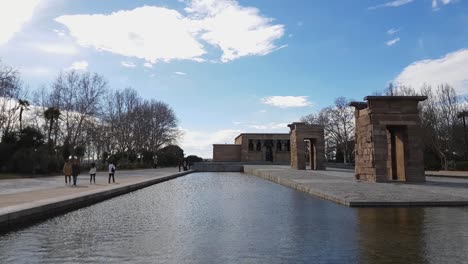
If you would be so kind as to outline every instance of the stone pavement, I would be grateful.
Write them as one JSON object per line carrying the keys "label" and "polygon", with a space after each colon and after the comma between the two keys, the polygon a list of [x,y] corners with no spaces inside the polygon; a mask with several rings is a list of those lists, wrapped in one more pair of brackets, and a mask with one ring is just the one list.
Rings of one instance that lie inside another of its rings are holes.
{"label": "stone pavement", "polygon": [[153,169],[143,170],[121,171],[116,171],[116,184],[107,184],[108,173],[104,172],[98,172],[96,176],[96,184],[89,184],[89,175],[80,175],[78,179],[78,186],[73,187],[65,185],[64,176],[49,177],[30,179],[10,179],[0,180],[0,232],[7,232],[12,228],[17,228],[24,224],[32,223],[58,214],[63,213],[99,202],[113,197],[131,192],[155,184],[172,179],[183,176],[193,171],[180,172],[175,168],[165,168],[163,169]]}
{"label": "stone pavement", "polygon": [[118,185],[124,185],[139,182],[147,179],[167,176],[178,172],[178,168],[163,168],[159,169],[132,170],[122,171],[116,171],[115,176],[116,184],[108,184],[108,172],[98,172],[96,176],[96,184],[89,184],[89,175],[85,174],[78,175],[77,187],[73,187],[69,185],[65,185],[64,176],[58,176],[35,178],[7,179],[0,180],[0,208],[51,198],[57,198],[73,194],[77,194],[90,191],[94,191],[110,189]]}
{"label": "stone pavement", "polygon": [[359,207],[388,206],[468,206],[468,179],[456,178],[426,177],[426,183],[372,183],[354,180],[354,171],[343,169],[330,169],[322,171],[306,171],[292,170],[287,166],[247,165],[243,167],[245,173],[253,175],[290,187],[348,206]]}

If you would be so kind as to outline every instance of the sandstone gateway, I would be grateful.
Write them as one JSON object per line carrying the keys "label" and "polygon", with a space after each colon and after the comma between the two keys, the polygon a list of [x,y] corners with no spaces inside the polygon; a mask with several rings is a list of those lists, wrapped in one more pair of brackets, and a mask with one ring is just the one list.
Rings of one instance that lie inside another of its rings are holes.
{"label": "sandstone gateway", "polygon": [[395,181],[408,182],[425,182],[424,167],[423,147],[420,130],[420,121],[418,107],[418,103],[427,99],[425,96],[368,96],[363,99],[368,102],[352,102],[350,105],[355,107],[355,145],[355,176],[357,180],[361,180],[373,182],[391,182]]}
{"label": "sandstone gateway", "polygon": [[304,123],[295,122],[287,126],[290,127],[291,149],[291,166],[293,169],[304,170],[306,169],[306,158],[308,158],[308,162],[311,170],[325,170],[325,155],[324,132],[323,126],[317,125],[311,125]]}

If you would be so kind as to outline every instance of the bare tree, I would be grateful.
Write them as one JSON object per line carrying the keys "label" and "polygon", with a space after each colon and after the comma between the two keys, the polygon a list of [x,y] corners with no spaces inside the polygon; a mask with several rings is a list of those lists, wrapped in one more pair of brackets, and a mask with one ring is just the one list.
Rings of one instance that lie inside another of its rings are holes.
{"label": "bare tree", "polygon": [[50,96],[50,105],[61,110],[64,130],[63,140],[67,142],[73,147],[84,141],[85,125],[89,119],[94,118],[99,114],[101,110],[103,97],[107,88],[107,83],[102,76],[95,73],[79,73],[75,71],[60,73],[53,84]]}
{"label": "bare tree", "polygon": [[423,130],[425,134],[424,140],[426,146],[431,148],[437,155],[441,162],[441,167],[446,170],[448,169],[448,162],[456,147],[455,141],[457,137],[455,133],[457,126],[460,126],[460,121],[456,118],[461,109],[459,98],[454,89],[447,84],[438,86],[435,93],[433,92],[431,87],[426,86],[421,89],[422,93],[428,97],[428,99],[421,103],[421,117]]}
{"label": "bare tree", "polygon": [[418,95],[418,92],[414,89],[411,87],[403,85],[394,85],[393,83],[389,83],[389,84],[385,90],[384,88],[383,95],[390,96],[413,96]]}
{"label": "bare tree", "polygon": [[137,139],[137,145],[139,145],[141,150],[155,152],[159,150],[162,146],[174,143],[180,135],[180,132],[177,126],[178,125],[178,121],[174,112],[166,103],[154,100],[144,101],[138,108],[136,118],[137,118],[136,129],[137,134],[139,135]]}
{"label": "bare tree", "polygon": [[16,123],[19,117],[17,110],[17,101],[22,95],[22,82],[19,75],[18,71],[11,67],[4,65],[0,63],[0,132],[4,134],[8,132]]}
{"label": "bare tree", "polygon": [[352,146],[351,142],[354,138],[354,110],[349,106],[349,102],[345,97],[340,97],[335,100],[334,105],[323,109],[316,115],[312,114],[304,117],[301,120],[308,123],[315,124],[319,124],[324,126],[325,138],[327,145],[327,152],[330,152],[329,148],[335,148],[335,153],[341,150],[343,153],[344,159],[344,163],[348,163],[348,158],[352,152]]}
{"label": "bare tree", "polygon": [[328,110],[330,118],[327,126],[326,133],[328,133],[334,138],[337,145],[341,147],[343,151],[344,161],[345,165],[348,161],[348,157],[350,153],[351,149],[349,142],[354,139],[354,113],[353,109],[349,106],[349,102],[345,97],[340,97],[335,100],[335,105]]}

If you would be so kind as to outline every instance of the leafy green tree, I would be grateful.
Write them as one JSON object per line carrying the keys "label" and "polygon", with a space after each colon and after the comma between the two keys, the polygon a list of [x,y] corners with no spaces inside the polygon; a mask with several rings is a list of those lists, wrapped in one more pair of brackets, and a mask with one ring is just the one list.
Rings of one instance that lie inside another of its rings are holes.
{"label": "leafy green tree", "polygon": [[54,107],[48,107],[44,112],[44,117],[46,121],[48,124],[48,132],[47,137],[49,150],[50,152],[53,148],[52,143],[52,136],[51,138],[52,131],[54,124],[57,124],[61,114],[59,109]]}
{"label": "leafy green tree", "polygon": [[32,127],[25,127],[25,128],[21,130],[19,134],[19,138],[17,143],[20,148],[36,148],[44,144],[44,137],[42,133],[37,129]]}
{"label": "leafy green tree", "polygon": [[74,152],[73,150],[75,156],[76,156],[81,159],[82,158],[84,157],[85,153],[86,150],[84,146],[77,146],[76,148],[75,146]]}
{"label": "leafy green tree", "polygon": [[20,110],[19,117],[19,126],[20,132],[22,129],[22,119],[24,110],[29,110],[29,108],[28,108],[30,105],[29,101],[21,99],[19,99],[19,106],[18,106]]}
{"label": "leafy green tree", "polygon": [[190,155],[186,157],[187,162],[194,164],[192,163],[196,162],[203,162],[203,158],[199,157],[195,155]]}
{"label": "leafy green tree", "polygon": [[179,146],[175,145],[169,145],[165,147],[164,147],[159,151],[157,155],[158,157],[158,162],[160,166],[177,166],[181,160],[183,160],[184,156],[184,152]]}

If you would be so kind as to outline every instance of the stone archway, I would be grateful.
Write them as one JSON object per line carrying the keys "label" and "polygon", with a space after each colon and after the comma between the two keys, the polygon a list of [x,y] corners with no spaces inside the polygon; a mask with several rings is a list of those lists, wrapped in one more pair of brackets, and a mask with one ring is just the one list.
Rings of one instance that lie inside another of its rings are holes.
{"label": "stone archway", "polygon": [[[317,125],[310,125],[300,122],[295,122],[287,126],[290,127],[291,161],[291,167],[300,170],[305,170],[307,162],[306,156],[309,158],[308,162],[312,170],[325,170],[325,160],[324,131],[323,126]],[[308,155],[305,154],[308,149]],[[310,144],[308,148],[306,144]]]}

